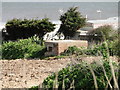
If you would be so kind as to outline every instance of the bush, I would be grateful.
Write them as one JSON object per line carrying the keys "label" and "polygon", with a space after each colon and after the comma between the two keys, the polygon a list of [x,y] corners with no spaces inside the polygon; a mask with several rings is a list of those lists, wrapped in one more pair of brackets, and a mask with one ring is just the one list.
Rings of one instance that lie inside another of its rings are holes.
{"label": "bush", "polygon": [[38,90],[39,87],[38,86],[34,86],[30,88],[28,89],[30,90]]}
{"label": "bush", "polygon": [[117,57],[119,54],[119,50],[120,52],[119,48],[118,44],[119,44],[117,40],[115,41],[110,41],[104,42],[100,45],[97,45],[92,48],[87,48],[89,49],[84,48],[80,47],[82,48],[79,48],[75,46],[68,47],[68,49],[67,49],[62,53],[60,54],[63,55],[67,55],[65,56],[72,55],[84,55],[99,56],[104,56],[102,57],[107,58],[108,57],[108,53],[109,51],[109,55],[112,56],[116,55]]}
{"label": "bush", "polygon": [[90,49],[87,49],[85,52],[86,56],[87,55],[100,56],[100,55],[104,57],[102,58],[108,58],[108,54],[109,50],[108,52],[109,46],[107,49],[107,44],[108,43],[104,42],[100,45],[97,45]]}
{"label": "bush", "polygon": [[83,55],[84,53],[84,48],[80,47],[82,48],[75,47],[77,46],[69,46],[71,47],[67,47],[69,48],[67,49],[62,53],[60,54],[63,55],[75,55],[73,54],[79,55]]}
{"label": "bush", "polygon": [[105,59],[106,58],[108,57],[108,52],[110,56],[114,56],[114,55],[118,56],[119,49],[118,51],[117,47],[120,47],[118,45],[118,41],[107,41],[105,42],[104,42],[100,45],[95,46],[93,49],[95,51],[97,51],[95,52],[99,54],[99,51]]}
{"label": "bush", "polygon": [[[112,41],[117,39],[118,37],[117,33],[118,35],[117,30],[115,30],[111,27],[113,26],[108,25],[104,25],[104,26],[99,27],[95,29],[89,31],[88,34],[90,38],[88,39],[90,40],[94,40],[98,42],[98,41],[102,42],[106,40],[108,40]],[[94,36],[97,35],[96,37]]]}
{"label": "bush", "polygon": [[108,46],[109,46],[110,54],[112,55],[116,55],[120,57],[120,40],[113,40],[115,41],[111,41]]}
{"label": "bush", "polygon": [[35,37],[33,37],[26,39],[21,39],[15,42],[10,41],[8,42],[4,42],[2,45],[2,59],[13,59],[28,58],[40,58],[44,56],[45,48],[45,46],[40,44],[42,44],[42,42],[40,42],[39,38],[38,38],[34,36]]}
{"label": "bush", "polygon": [[[56,84],[58,85],[58,89],[62,90],[62,88],[68,89],[72,86],[70,85],[73,85],[73,87],[81,89],[91,89],[95,88],[94,83],[93,77],[88,64],[87,64],[83,62],[83,63],[78,64],[73,66],[69,66],[66,68],[64,68],[57,73],[59,74],[55,74],[54,72],[54,74],[50,76],[45,79],[42,85],[43,85],[43,88],[47,88],[46,87],[52,90],[53,87],[54,89],[54,85],[56,80],[56,76],[57,76],[57,80]],[[105,76],[103,71],[102,64],[98,64],[94,62],[95,63],[93,63],[90,65],[92,68],[95,74],[98,86],[98,88],[106,88],[106,87],[108,83]],[[103,65],[105,69],[107,76],[110,81],[112,81],[112,76],[109,64],[109,62],[105,61],[104,61]],[[120,79],[120,74],[119,76],[119,81]],[[112,82],[111,84],[113,84]],[[37,86],[36,88],[38,88]],[[64,85],[66,86],[63,86]]]}

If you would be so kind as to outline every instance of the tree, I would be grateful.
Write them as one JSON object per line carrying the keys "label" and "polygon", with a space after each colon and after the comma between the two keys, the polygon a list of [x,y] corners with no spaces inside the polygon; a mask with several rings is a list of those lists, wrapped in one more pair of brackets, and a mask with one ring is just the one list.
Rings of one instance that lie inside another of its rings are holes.
{"label": "tree", "polygon": [[65,35],[65,39],[67,37],[73,37],[76,31],[85,25],[85,23],[86,19],[82,17],[82,16],[78,10],[77,12],[78,7],[73,7],[68,10],[67,11],[67,12],[60,16],[60,19],[62,23],[60,28],[58,32],[61,33],[63,33]]}
{"label": "tree", "polygon": [[39,36],[41,38],[48,32],[50,32],[54,30],[55,29],[54,25],[55,27],[55,24],[53,24],[48,20],[50,19],[46,18],[41,20],[33,19],[29,19],[31,20],[26,19],[22,20],[23,19],[13,19],[7,22],[5,28],[6,26],[5,30],[2,30],[4,40],[10,40],[25,39],[31,37],[35,35]]}
{"label": "tree", "polygon": [[88,32],[88,35],[91,37],[89,39],[101,41],[108,40],[112,41],[116,39],[117,37],[118,39],[117,30],[115,30],[109,25],[104,25],[106,26],[102,26],[92,30]]}

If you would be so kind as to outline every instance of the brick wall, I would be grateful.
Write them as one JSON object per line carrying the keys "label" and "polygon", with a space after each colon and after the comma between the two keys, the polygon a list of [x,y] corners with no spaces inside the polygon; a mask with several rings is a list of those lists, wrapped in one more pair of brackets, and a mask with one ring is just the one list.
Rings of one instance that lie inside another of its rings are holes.
{"label": "brick wall", "polygon": [[[58,43],[54,43],[48,42],[46,43],[45,44],[46,48],[47,46],[47,53],[46,51],[45,56],[56,55],[58,55]],[[48,50],[50,46],[51,48],[52,46],[52,51],[50,51]]]}
{"label": "brick wall", "polygon": [[60,40],[56,41],[50,41],[45,43],[46,47],[48,48],[49,47],[53,47],[52,51],[50,53],[49,49],[45,54],[46,56],[55,55],[60,55],[60,53],[64,52],[64,49],[65,51],[68,47],[72,46],[83,47],[88,47],[88,42],[84,40]]}
{"label": "brick wall", "polygon": [[86,41],[77,41],[73,42],[69,42],[65,43],[65,42],[60,43],[62,42],[58,43],[58,55],[63,52],[64,52],[64,49],[65,51],[68,47],[72,46],[83,47],[88,47],[88,42]]}

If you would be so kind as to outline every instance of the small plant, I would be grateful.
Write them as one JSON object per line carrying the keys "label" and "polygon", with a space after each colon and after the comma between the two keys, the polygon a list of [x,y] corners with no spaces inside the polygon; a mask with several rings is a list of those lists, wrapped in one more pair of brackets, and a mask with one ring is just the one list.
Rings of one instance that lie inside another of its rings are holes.
{"label": "small plant", "polygon": [[28,89],[30,90],[38,90],[39,87],[38,86],[34,86],[30,88]]}

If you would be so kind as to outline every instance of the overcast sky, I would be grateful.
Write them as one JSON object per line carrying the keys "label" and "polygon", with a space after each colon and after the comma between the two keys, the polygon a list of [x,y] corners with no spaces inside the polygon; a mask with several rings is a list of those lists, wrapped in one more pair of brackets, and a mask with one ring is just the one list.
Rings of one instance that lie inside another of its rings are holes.
{"label": "overcast sky", "polygon": [[[0,0],[0,2],[115,2],[119,2],[120,0]],[[2,4],[0,3],[0,18],[2,15]],[[1,22],[1,17],[0,20]]]}
{"label": "overcast sky", "polygon": [[5,2],[119,2],[119,0],[0,0],[0,1]]}

